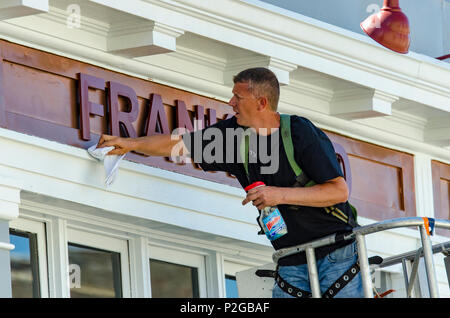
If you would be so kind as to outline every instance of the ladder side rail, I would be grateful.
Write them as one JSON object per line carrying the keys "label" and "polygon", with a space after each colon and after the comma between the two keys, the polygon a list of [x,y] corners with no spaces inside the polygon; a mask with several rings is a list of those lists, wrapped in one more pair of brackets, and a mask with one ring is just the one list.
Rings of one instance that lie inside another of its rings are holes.
{"label": "ladder side rail", "polygon": [[[394,256],[384,258],[382,263],[377,266],[381,268],[386,267],[388,267],[400,263],[402,259],[405,259],[411,261],[415,260],[416,256],[418,250],[422,250],[421,249],[420,247],[419,249]],[[433,254],[441,253],[439,252],[445,253],[450,250],[450,241],[441,243],[432,246]],[[424,256],[423,255],[423,252],[421,251],[420,257]]]}
{"label": "ladder side rail", "polygon": [[[358,249],[358,256],[365,298],[373,298],[373,289],[365,239],[365,235],[395,228],[418,226],[420,231],[430,295],[433,298],[439,298],[436,275],[434,270],[433,253],[433,248],[422,218],[416,217],[409,217],[407,218],[391,219],[364,226],[354,228],[352,232],[346,235],[332,235],[300,245],[288,248],[281,249],[275,252],[272,257],[276,264],[280,258],[304,251],[306,252],[308,270],[310,277],[310,283],[312,294],[314,298],[320,298],[320,286],[318,278],[317,266],[314,251],[315,248],[332,244],[339,241],[345,240],[349,240],[356,237]],[[450,220],[435,219],[435,227],[450,229]],[[406,282],[408,290],[410,286],[406,278]]]}
{"label": "ladder side rail", "polygon": [[[402,266],[403,275],[404,279],[405,289],[408,290],[410,285],[410,280],[408,278],[408,262],[406,258],[404,258],[401,260]],[[413,278],[411,274],[411,276],[411,281]]]}
{"label": "ladder side rail", "polygon": [[450,256],[447,252],[445,259],[444,257],[444,262],[446,270],[448,282],[448,283],[450,287]]}
{"label": "ladder side rail", "polygon": [[[352,232],[363,234],[365,235],[390,229],[398,228],[403,227],[409,227],[420,226],[424,224],[423,218],[419,217],[408,217],[404,218],[391,219],[382,221],[376,223],[355,228]],[[450,220],[439,219],[435,219],[435,227],[439,228],[450,229]]]}
{"label": "ladder side rail", "polygon": [[430,295],[431,298],[439,298],[438,286],[434,264],[433,254],[431,244],[431,240],[424,225],[420,225],[420,231],[424,256],[425,265],[428,283]]}
{"label": "ladder side rail", "polygon": [[306,251],[306,255],[310,286],[313,299],[314,298],[321,298],[320,284],[319,281],[317,266],[314,248],[312,247],[307,247],[305,253]]}
{"label": "ladder side rail", "polygon": [[[419,217],[409,217],[403,218],[391,219],[360,227],[354,228],[352,232],[345,235],[332,235],[296,246],[280,249],[274,252],[272,256],[273,261],[277,263],[280,258],[305,251],[307,247],[317,248],[322,246],[329,245],[344,240],[349,240],[353,238],[358,234],[366,235],[390,229],[404,227],[414,227],[423,225],[423,219]],[[435,227],[447,229],[450,229],[450,220],[435,219]]]}
{"label": "ladder side rail", "polygon": [[[407,291],[407,298],[410,298],[413,289],[416,285],[415,286],[415,281],[417,276],[420,259],[420,255],[422,254],[422,248],[419,248],[419,249],[416,254],[412,267],[410,280],[409,285]],[[416,297],[419,291],[415,290]]]}
{"label": "ladder side rail", "polygon": [[362,234],[356,234],[356,238],[358,253],[358,257],[363,289],[365,299],[366,298],[373,298],[373,290],[372,281],[370,273],[370,269],[368,259],[367,249],[366,247],[365,236]]}
{"label": "ladder side rail", "polygon": [[350,233],[346,235],[335,235],[335,234],[327,236],[323,238],[299,245],[291,247],[280,249],[274,252],[272,256],[274,263],[277,263],[280,258],[292,255],[301,252],[306,251],[307,247],[315,248],[313,249],[320,247],[333,244],[345,240],[349,240],[355,237],[354,233]]}

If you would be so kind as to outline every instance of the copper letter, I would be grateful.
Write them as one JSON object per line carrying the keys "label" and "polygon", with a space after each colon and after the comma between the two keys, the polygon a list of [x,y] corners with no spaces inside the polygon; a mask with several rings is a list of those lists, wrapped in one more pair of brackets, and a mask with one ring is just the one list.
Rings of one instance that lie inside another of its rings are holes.
{"label": "copper letter", "polygon": [[89,101],[89,87],[104,90],[105,86],[105,82],[103,79],[82,73],[78,73],[79,77],[79,89],[78,91],[80,103],[80,114],[81,119],[80,123],[81,127],[81,138],[84,140],[90,140],[90,123],[89,119],[91,114],[93,115],[104,116],[104,105],[97,104]]}
{"label": "copper letter", "polygon": [[[111,134],[115,136],[121,136],[120,131],[121,126],[125,130],[124,134],[128,135],[128,137],[136,138],[137,136],[136,132],[132,124],[137,118],[138,114],[138,101],[137,96],[135,92],[131,87],[114,82],[108,82],[109,90],[109,101],[108,106],[110,117],[110,122]],[[119,96],[126,97],[128,101],[129,111],[125,112],[119,110]]]}

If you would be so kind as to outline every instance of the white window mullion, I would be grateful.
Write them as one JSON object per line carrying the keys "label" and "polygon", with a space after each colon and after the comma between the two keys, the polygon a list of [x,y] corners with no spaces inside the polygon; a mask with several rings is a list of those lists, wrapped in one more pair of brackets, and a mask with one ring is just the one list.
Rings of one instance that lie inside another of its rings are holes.
{"label": "white window mullion", "polygon": [[49,289],[51,298],[69,298],[70,296],[69,276],[68,267],[67,236],[67,221],[63,219],[53,217],[46,222],[47,230],[47,242],[49,275]]}
{"label": "white window mullion", "polygon": [[148,242],[147,238],[140,236],[135,236],[130,239],[129,243],[130,257],[130,275],[132,284],[131,290],[132,294],[131,297],[138,298],[151,298],[151,284],[149,268]]}
{"label": "white window mullion", "polygon": [[208,297],[213,298],[226,298],[226,291],[224,277],[225,277],[224,268],[223,258],[222,254],[215,252],[211,252],[206,258],[206,272],[207,280],[208,284],[207,285]]}

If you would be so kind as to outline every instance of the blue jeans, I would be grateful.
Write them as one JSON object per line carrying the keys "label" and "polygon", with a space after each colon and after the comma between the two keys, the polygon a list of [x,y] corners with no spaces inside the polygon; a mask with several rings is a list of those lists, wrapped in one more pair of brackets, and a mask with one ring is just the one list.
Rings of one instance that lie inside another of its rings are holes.
{"label": "blue jeans", "polygon": [[[358,260],[357,247],[355,242],[336,250],[321,259],[317,260],[317,265],[321,294],[322,294],[343,274]],[[279,266],[278,270],[281,277],[286,281],[296,287],[311,293],[307,264],[288,266]],[[361,276],[359,272],[348,284],[335,295],[335,298],[360,298],[364,297]],[[274,288],[272,294],[272,298],[287,298],[292,297],[281,289],[275,282]]]}

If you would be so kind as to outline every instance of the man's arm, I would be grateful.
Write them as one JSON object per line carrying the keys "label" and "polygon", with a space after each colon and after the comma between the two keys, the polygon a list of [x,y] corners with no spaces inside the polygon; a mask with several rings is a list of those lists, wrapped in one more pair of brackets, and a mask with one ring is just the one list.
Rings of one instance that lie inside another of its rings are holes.
{"label": "man's arm", "polygon": [[[169,157],[173,155],[179,155],[180,150],[185,148],[181,136],[177,136],[164,134],[160,134],[135,138],[124,138],[103,134],[99,140],[97,147],[103,147],[114,146],[115,148],[107,154],[110,155],[121,155],[131,151],[153,156],[162,156]],[[172,153],[173,149],[177,151],[175,154]]]}
{"label": "man's arm", "polygon": [[282,187],[276,187],[268,186],[255,188],[249,191],[242,203],[244,205],[251,201],[260,210],[268,206],[274,206],[280,204],[299,205],[317,207],[326,207],[347,201],[349,193],[347,185],[344,178],[340,177],[337,177],[326,182],[309,187],[292,187],[288,188]]}

